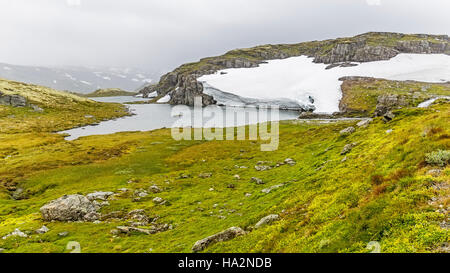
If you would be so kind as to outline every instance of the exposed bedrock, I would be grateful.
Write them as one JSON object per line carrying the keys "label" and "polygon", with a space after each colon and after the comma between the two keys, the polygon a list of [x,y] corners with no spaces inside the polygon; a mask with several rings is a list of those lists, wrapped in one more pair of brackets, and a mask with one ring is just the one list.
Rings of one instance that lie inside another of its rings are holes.
{"label": "exposed bedrock", "polygon": [[196,80],[201,76],[216,73],[217,71],[229,68],[249,68],[256,67],[267,60],[282,59],[305,55],[314,58],[315,63],[333,64],[355,62],[366,62],[388,60],[402,53],[433,54],[450,54],[450,38],[446,35],[432,35],[420,34],[412,35],[396,33],[378,33],[372,32],[353,37],[322,41],[317,41],[286,45],[267,45],[246,49],[233,50],[221,56],[202,59],[198,62],[183,65],[171,72],[161,77],[160,82],[156,85],[146,87],[139,92],[146,96],[156,90],[159,96],[171,95],[169,103],[193,105],[195,95],[202,95],[204,106],[213,104],[217,101],[211,96],[203,94],[203,85]]}

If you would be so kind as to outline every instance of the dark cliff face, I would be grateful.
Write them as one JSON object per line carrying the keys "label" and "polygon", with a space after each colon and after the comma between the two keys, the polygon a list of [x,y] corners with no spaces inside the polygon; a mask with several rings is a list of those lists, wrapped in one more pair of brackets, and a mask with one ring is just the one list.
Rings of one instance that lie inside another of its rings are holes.
{"label": "dark cliff face", "polygon": [[450,54],[450,38],[446,35],[434,35],[418,34],[414,35],[395,33],[378,33],[372,32],[353,37],[322,41],[317,41],[286,45],[267,45],[246,49],[233,50],[221,56],[202,59],[198,62],[184,65],[161,77],[160,82],[156,85],[147,87],[140,91],[144,96],[156,90],[160,96],[171,94],[170,104],[180,104],[193,105],[194,96],[201,95],[205,106],[217,103],[212,97],[203,93],[203,85],[197,81],[198,77],[214,73],[220,70],[230,68],[248,68],[255,67],[267,60],[282,59],[305,55],[313,58],[316,63],[332,64],[348,62],[367,62],[391,59],[401,53],[436,54]]}

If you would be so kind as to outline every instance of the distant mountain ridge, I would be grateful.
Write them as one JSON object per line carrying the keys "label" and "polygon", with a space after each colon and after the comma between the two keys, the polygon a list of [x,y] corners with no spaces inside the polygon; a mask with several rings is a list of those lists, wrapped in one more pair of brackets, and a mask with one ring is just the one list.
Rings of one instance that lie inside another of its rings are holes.
{"label": "distant mountain ridge", "polygon": [[126,91],[135,91],[150,83],[159,76],[158,73],[151,73],[129,68],[106,68],[84,67],[51,67],[14,65],[10,64],[0,63],[0,78],[45,86],[59,90],[63,90],[80,93],[89,93],[99,89],[114,88],[119,88]]}

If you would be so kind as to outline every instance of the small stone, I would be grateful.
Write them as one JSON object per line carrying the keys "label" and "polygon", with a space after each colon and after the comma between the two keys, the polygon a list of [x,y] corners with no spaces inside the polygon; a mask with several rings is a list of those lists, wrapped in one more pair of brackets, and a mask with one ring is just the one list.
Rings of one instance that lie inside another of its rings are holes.
{"label": "small stone", "polygon": [[58,233],[58,236],[61,237],[65,237],[70,233],[66,231],[64,232]]}
{"label": "small stone", "polygon": [[4,253],[6,250],[2,248],[0,248],[0,253]]}
{"label": "small stone", "polygon": [[40,234],[44,234],[48,232],[49,230],[45,225],[40,228],[41,229],[36,230],[36,233]]}
{"label": "small stone", "polygon": [[271,214],[273,215],[269,215],[261,219],[255,226],[256,230],[257,229],[265,225],[267,225],[273,222],[278,220],[279,219],[279,215],[275,214]]}
{"label": "small stone", "polygon": [[363,120],[358,123],[357,122],[357,126],[361,128],[365,128],[369,126],[369,124],[374,120],[372,119],[366,119],[364,120]]}
{"label": "small stone", "polygon": [[234,179],[236,180],[240,180],[241,179],[239,175],[235,174],[237,175],[234,175]]}
{"label": "small stone", "polygon": [[254,182],[259,185],[265,184],[265,182],[262,182],[264,181],[260,179],[255,177],[253,177],[252,176],[251,181]]}
{"label": "small stone", "polygon": [[348,144],[345,146],[344,147],[341,153],[341,155],[345,155],[351,152],[352,149],[357,146],[357,143],[351,143],[353,144]]}
{"label": "small stone", "polygon": [[277,189],[284,186],[284,184],[278,184],[280,185],[276,185],[269,188],[264,189],[260,192],[266,193],[267,194],[271,192],[272,190]]}
{"label": "small stone", "polygon": [[115,193],[112,192],[96,192],[88,194],[86,196],[90,201],[99,200],[106,201],[108,198],[109,197]]}
{"label": "small stone", "polygon": [[289,165],[292,166],[296,165],[296,161],[290,158],[286,158],[288,159],[285,159],[284,163]]}
{"label": "small stone", "polygon": [[162,189],[155,185],[149,187],[149,191],[153,193],[159,193],[163,191]]}
{"label": "small stone", "polygon": [[238,227],[232,227],[228,229],[203,239],[196,242],[192,248],[192,252],[197,252],[201,251],[205,249],[210,245],[219,242],[228,241],[235,238],[239,236],[245,235],[245,231]]}
{"label": "small stone", "polygon": [[139,189],[135,191],[134,194],[135,196],[140,198],[144,198],[148,196],[148,192],[147,191],[142,189]]}
{"label": "small stone", "polygon": [[340,131],[340,135],[348,135],[352,134],[357,130],[353,127],[349,127]]}
{"label": "small stone", "polygon": [[230,189],[234,189],[235,187],[235,185],[234,184],[230,184],[226,187]]}
{"label": "small stone", "polygon": [[257,171],[264,171],[272,169],[272,168],[271,166],[263,165],[256,165],[255,168]]}
{"label": "small stone", "polygon": [[160,204],[160,205],[165,203],[166,201],[163,199],[159,197],[155,197],[152,201],[156,204]]}
{"label": "small stone", "polygon": [[386,134],[390,134],[394,131],[391,129],[390,129],[386,131]]}
{"label": "small stone", "polygon": [[247,193],[246,192],[245,197],[251,197],[253,195],[251,193]]}
{"label": "small stone", "polygon": [[212,177],[212,173],[203,173],[199,175],[199,179],[200,178],[204,179]]}
{"label": "small stone", "polygon": [[4,240],[10,237],[18,237],[27,238],[28,236],[27,234],[21,231],[19,230],[21,229],[16,228],[13,232],[1,238]]}
{"label": "small stone", "polygon": [[433,170],[429,170],[427,173],[427,175],[429,175],[435,177],[439,177],[441,174],[441,170],[439,169],[431,169]]}
{"label": "small stone", "polygon": [[383,121],[388,122],[392,121],[395,117],[395,115],[392,111],[388,111],[387,113],[383,115]]}

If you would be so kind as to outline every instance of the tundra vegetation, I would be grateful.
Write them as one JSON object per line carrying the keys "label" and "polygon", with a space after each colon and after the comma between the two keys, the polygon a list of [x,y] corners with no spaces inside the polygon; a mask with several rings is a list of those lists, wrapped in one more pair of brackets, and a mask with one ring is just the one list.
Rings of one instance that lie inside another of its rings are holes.
{"label": "tundra vegetation", "polygon": [[[216,252],[368,252],[367,246],[370,241],[379,241],[382,252],[448,252],[449,232],[448,218],[450,169],[448,165],[448,154],[450,147],[450,103],[440,99],[428,108],[416,108],[417,104],[433,93],[449,96],[449,90],[438,86],[418,87],[419,83],[398,83],[381,80],[352,82],[343,98],[348,107],[373,120],[357,125],[361,121],[345,120],[328,123],[312,120],[280,121],[280,143],[278,151],[263,152],[259,149],[263,141],[173,141],[169,128],[147,132],[126,132],[109,135],[84,137],[74,141],[66,141],[63,136],[54,132],[127,115],[123,105],[92,102],[88,99],[42,87],[0,80],[0,93],[26,97],[27,107],[0,105],[0,247],[5,252],[70,252],[65,248],[70,241],[79,242],[82,252],[189,252],[193,251]],[[39,208],[65,195],[81,195],[100,199],[98,211],[100,215],[96,221],[44,221]],[[413,102],[392,109],[392,119],[372,116],[377,106],[377,97],[394,93],[413,97]],[[425,97],[414,97],[414,92],[404,92],[405,88],[416,90]],[[355,128],[348,134],[339,133],[349,127]]]}

